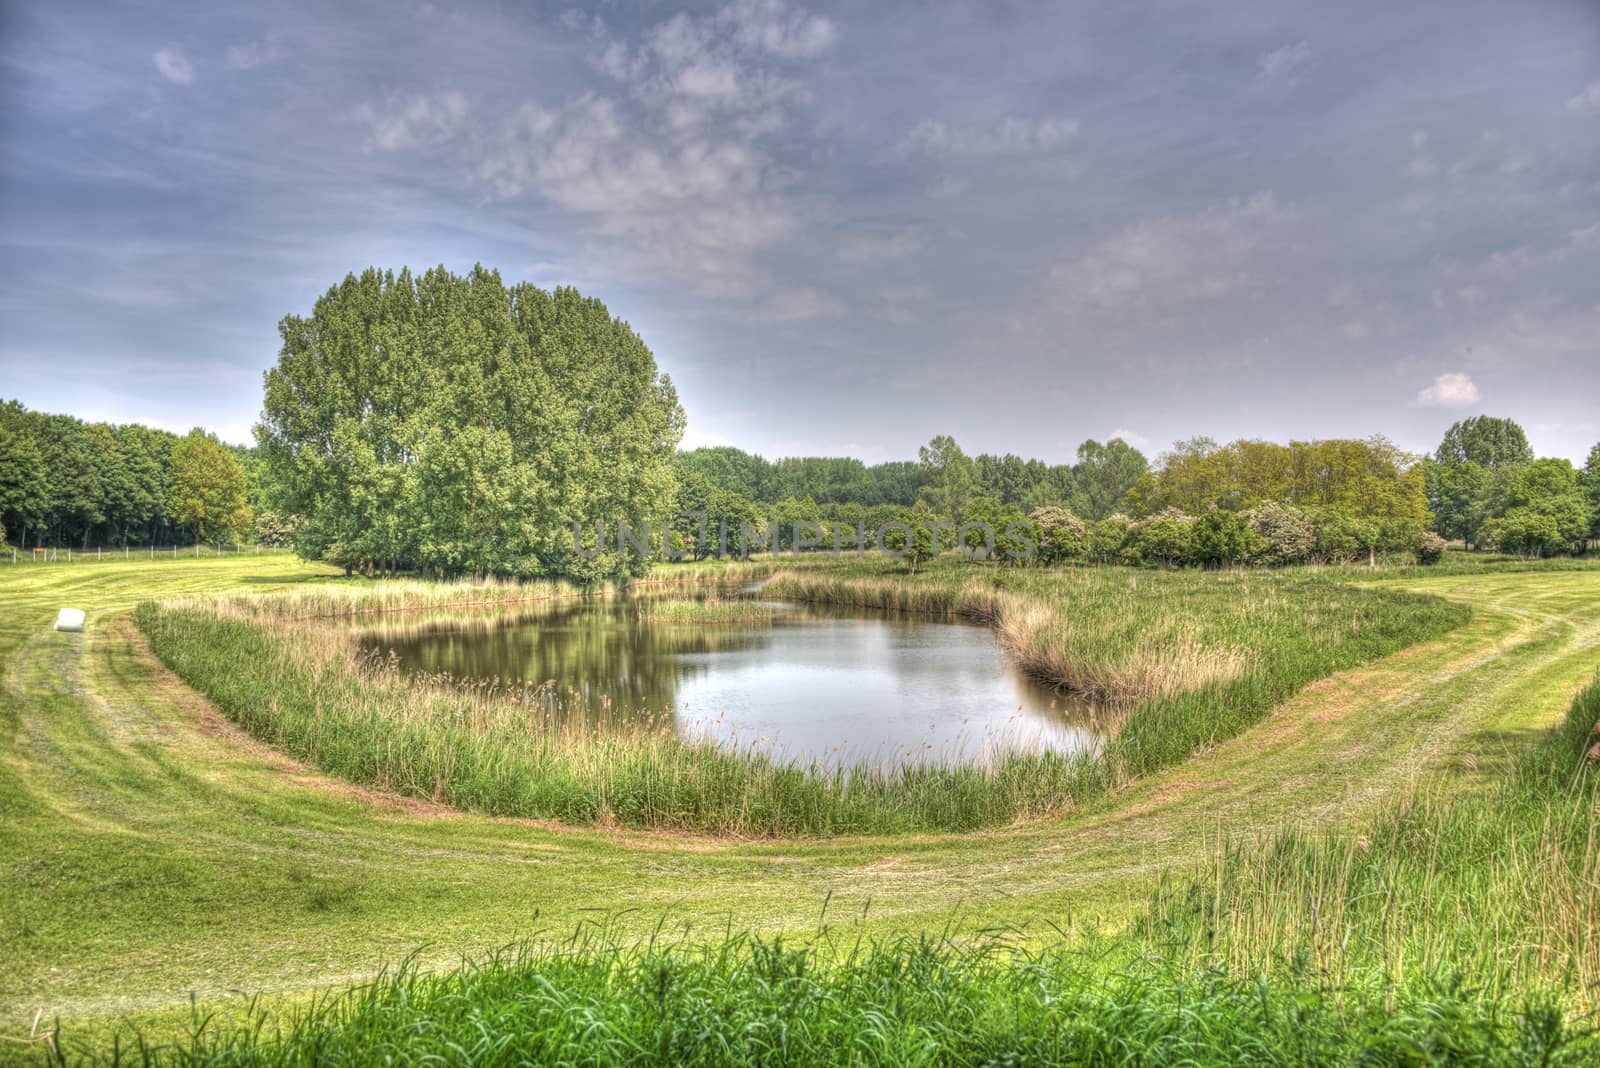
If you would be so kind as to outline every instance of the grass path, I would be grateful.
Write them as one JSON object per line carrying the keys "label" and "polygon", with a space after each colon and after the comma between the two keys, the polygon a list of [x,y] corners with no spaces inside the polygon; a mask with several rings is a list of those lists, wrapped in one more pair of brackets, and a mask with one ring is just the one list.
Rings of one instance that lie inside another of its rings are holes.
{"label": "grass path", "polygon": [[[260,589],[329,575],[283,556],[6,569],[0,572],[0,902],[0,1028],[16,1035],[37,1010],[71,1019],[180,1010],[193,990],[205,999],[238,991],[295,993],[361,976],[417,948],[438,961],[587,921],[646,931],[659,923],[813,930],[827,901],[829,921],[882,932],[958,925],[1113,926],[1142,900],[1156,871],[1192,862],[1227,832],[1347,820],[1382,800],[1413,789],[1472,789],[1503,768],[1506,754],[1561,717],[1574,692],[1600,668],[1600,571],[1534,572],[1409,579],[1403,585],[1472,603],[1475,619],[1445,638],[1315,684],[1245,735],[1066,819],[987,834],[751,843],[564,828],[460,815],[364,794],[288,762],[242,737],[153,661],[124,617],[145,596]],[[60,605],[91,609],[90,631],[74,636],[48,630]]]}

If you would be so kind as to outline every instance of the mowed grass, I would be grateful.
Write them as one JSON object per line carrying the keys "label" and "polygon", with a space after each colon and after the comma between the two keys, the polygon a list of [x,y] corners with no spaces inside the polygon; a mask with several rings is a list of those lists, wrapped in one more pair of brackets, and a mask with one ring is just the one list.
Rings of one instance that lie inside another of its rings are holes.
{"label": "mowed grass", "polygon": [[[141,604],[135,618],[161,660],[254,736],[329,773],[359,784],[490,815],[740,836],[833,835],[975,830],[1053,815],[1237,733],[1308,682],[1444,633],[1470,618],[1470,609],[1434,598],[1281,573],[1139,573],[1119,569],[1002,573],[994,569],[945,569],[910,577],[843,565],[780,573],[768,587],[782,597],[974,616],[993,623],[1004,651],[1031,671],[1077,692],[1120,702],[1128,709],[1121,729],[1101,754],[1014,751],[980,766],[909,762],[894,767],[801,765],[681,737],[655,717],[630,730],[628,708],[602,727],[552,713],[539,695],[409,677],[393,663],[359,657],[343,632],[325,623],[376,610],[394,613],[559,597],[560,587],[395,583],[359,591]],[[738,601],[647,601],[644,611],[662,622],[748,622],[771,609]]]}
{"label": "mowed grass", "polygon": [[[455,960],[547,930],[559,946],[564,933],[602,919],[631,944],[645,942],[664,918],[693,945],[720,945],[729,929],[800,942],[813,934],[826,900],[830,925],[891,948],[928,931],[967,945],[998,927],[1013,932],[1012,943],[1040,951],[1129,930],[1165,871],[1171,891],[1185,872],[1208,868],[1225,837],[1235,857],[1254,857],[1255,835],[1296,834],[1331,849],[1370,833],[1374,815],[1451,801],[1496,804],[1495,789],[1595,673],[1600,637],[1600,575],[1542,569],[1451,578],[1422,572],[1384,582],[1473,606],[1473,620],[1436,640],[1308,686],[1254,728],[1060,818],[980,834],[742,841],[590,830],[482,818],[353,790],[250,742],[157,665],[126,618],[138,600],[190,594],[230,594],[346,580],[286,558],[0,570],[0,798],[6,831],[0,842],[0,1033],[23,1039],[37,1011],[44,1031],[59,1017],[67,1040],[108,1051],[112,1034],[176,1040],[190,1029],[189,992],[197,992],[203,1013],[245,1014],[244,991],[284,1023],[319,997],[413,954],[419,969],[451,976]],[[1404,1005],[1421,1017],[1397,1024],[1398,1037],[1423,1034],[1428,1018],[1496,1029],[1502,1063],[1518,1063],[1523,995],[1493,1001],[1468,975],[1427,977],[1409,949],[1399,966],[1415,997],[1376,984],[1362,1003],[1328,990],[1352,1015]],[[62,604],[91,610],[89,633],[65,636],[47,629]],[[1450,899],[1438,894],[1415,937],[1441,943]],[[506,1000],[452,1001],[462,1020],[494,1021]],[[459,1038],[439,1000],[410,1021],[441,1020],[439,1035]],[[1432,1029],[1432,1060],[1448,1060],[1447,1030]],[[4,1045],[5,1055],[40,1061],[43,1046]],[[1307,895],[1299,910],[1328,916],[1326,899]],[[1111,968],[1091,973],[1097,985],[1117,981]],[[1502,925],[1502,946],[1528,931]],[[1226,981],[1249,985],[1250,975],[1230,969]]]}
{"label": "mowed grass", "polygon": [[1590,1023],[1600,1006],[1594,925],[1600,915],[1600,863],[1595,846],[1599,777],[1585,755],[1600,718],[1600,681],[1577,696],[1566,720],[1522,758],[1522,775],[1492,793],[1386,812],[1345,847],[1298,835],[1227,853],[1216,870],[1165,881],[1128,933],[1033,945],[998,932],[960,939],[943,932],[876,940],[822,922],[811,936],[794,941],[729,932],[706,943],[657,930],[645,939],[618,939],[602,925],[565,940],[533,942],[441,973],[409,966],[283,1014],[254,1004],[237,1015],[195,1011],[188,1032],[175,1042],[135,1031],[111,1048],[59,1035],[59,1048],[85,1051],[89,1063],[300,1065],[654,1064],[659,1065],[1185,1064],[1190,1065],[1590,1065],[1600,1058],[1600,1037]]}

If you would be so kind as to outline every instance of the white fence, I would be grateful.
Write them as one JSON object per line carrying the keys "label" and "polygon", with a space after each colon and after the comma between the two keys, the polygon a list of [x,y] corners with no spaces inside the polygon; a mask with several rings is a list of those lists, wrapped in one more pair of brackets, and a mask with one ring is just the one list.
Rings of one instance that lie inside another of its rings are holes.
{"label": "white fence", "polygon": [[86,548],[69,546],[28,548],[7,547],[0,554],[9,553],[9,562],[14,565],[96,563],[94,562],[196,558],[210,558],[226,556],[281,554],[292,550],[235,543],[223,543],[216,545],[170,546],[123,546]]}

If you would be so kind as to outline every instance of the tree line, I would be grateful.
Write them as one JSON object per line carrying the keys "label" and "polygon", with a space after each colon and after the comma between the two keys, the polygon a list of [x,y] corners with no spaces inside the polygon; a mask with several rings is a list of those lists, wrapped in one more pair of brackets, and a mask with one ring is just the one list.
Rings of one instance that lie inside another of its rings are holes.
{"label": "tree line", "polygon": [[[142,426],[93,423],[0,403],[0,536],[20,544],[123,544],[252,538],[357,571],[560,576],[585,581],[639,574],[661,554],[741,551],[722,531],[767,548],[854,548],[879,530],[914,563],[955,546],[1014,559],[1061,563],[1076,560],[1171,565],[1373,560],[1381,553],[1436,557],[1447,540],[1527,555],[1583,551],[1600,533],[1600,445],[1581,471],[1566,460],[1534,457],[1522,428],[1510,420],[1478,416],[1453,425],[1432,455],[1410,455],[1383,437],[1288,442],[1185,440],[1153,460],[1124,440],[1084,441],[1071,464],[987,453],[969,456],[951,436],[934,437],[911,459],[873,465],[848,457],[765,458],[730,446],[678,451],[685,419],[671,382],[632,327],[574,289],[510,285],[481,265],[466,274],[369,270],[332,286],[306,315],[283,318],[279,359],[267,373],[256,447],[229,447],[197,429],[184,437]],[[610,531],[647,522],[655,529],[644,555],[622,552]]]}
{"label": "tree line", "polygon": [[[1178,442],[1152,464],[1139,450],[1119,440],[1081,444],[1075,465],[1053,465],[1008,454],[968,456],[950,436],[936,437],[920,450],[918,461],[867,466],[854,459],[811,457],[773,461],[729,447],[688,450],[675,458],[688,505],[730,526],[755,516],[779,527],[784,547],[799,547],[796,528],[820,526],[825,546],[853,547],[860,529],[907,522],[937,528],[929,552],[956,547],[961,523],[978,522],[997,532],[1020,521],[1046,561],[1088,560],[1167,564],[1339,562],[1391,553],[1435,560],[1448,540],[1529,556],[1582,551],[1600,535],[1600,444],[1581,471],[1562,458],[1535,458],[1516,422],[1484,416],[1455,423],[1433,455],[1411,455],[1382,437],[1279,443],[1249,440],[1221,444],[1204,437]],[[878,489],[887,472],[896,473],[899,495],[887,496]],[[1017,545],[983,546],[1003,556]]]}
{"label": "tree line", "polygon": [[89,423],[68,415],[39,413],[12,400],[0,401],[0,544],[18,547],[163,545],[242,540],[253,529],[246,473],[249,451],[228,446],[199,428],[184,436],[136,424]]}

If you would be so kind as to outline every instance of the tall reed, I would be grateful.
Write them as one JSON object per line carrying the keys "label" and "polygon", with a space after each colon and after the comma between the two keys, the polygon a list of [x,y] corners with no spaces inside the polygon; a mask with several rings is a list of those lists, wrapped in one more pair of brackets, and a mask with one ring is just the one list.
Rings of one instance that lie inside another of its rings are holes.
{"label": "tall reed", "polygon": [[[531,599],[576,595],[565,587],[398,583],[261,597],[140,605],[135,617],[159,658],[255,735],[333,774],[362,784],[492,814],[754,836],[974,829],[1052,814],[1239,730],[1310,678],[1380,655],[1459,623],[1465,612],[1433,599],[1262,576],[1243,588],[1219,576],[1213,585],[1176,587],[1156,576],[1107,571],[1097,587],[1077,573],[1006,580],[1002,587],[952,579],[784,577],[777,590],[875,599],[887,607],[964,612],[996,620],[1018,653],[1097,682],[1099,693],[1146,693],[1101,755],[1012,752],[980,765],[909,763],[896,767],[800,765],[679,736],[670,721],[621,708],[611,723],[566,714],[559,689],[457,684],[405,676],[394,663],[359,656],[349,625],[425,618],[423,608],[455,616],[492,603],[510,610]],[[1228,649],[1220,680],[1204,649]],[[1070,614],[1059,607],[1076,602],[1087,610]]]}
{"label": "tall reed", "polygon": [[618,709],[615,720],[598,722],[570,714],[558,689],[408,677],[391,661],[361,657],[344,631],[294,618],[243,618],[228,609],[146,605],[135,616],[158,656],[252,734],[334,775],[385,790],[491,814],[752,836],[978,828],[1046,812],[1084,791],[1095,770],[1082,758],[1050,753],[1015,753],[983,766],[801,766],[680,737],[669,718],[637,718],[633,709]]}
{"label": "tall reed", "polygon": [[533,942],[435,975],[406,964],[371,981],[276,1015],[260,1002],[226,1014],[198,1004],[182,1036],[167,1044],[138,1032],[118,1034],[115,1046],[83,1042],[69,1027],[60,1039],[67,1056],[88,1064],[160,1066],[520,1066],[533,1064],[698,1066],[1177,1065],[1204,1068],[1459,1064],[1556,1068],[1594,1064],[1600,1053],[1594,1032],[1565,1022],[1558,1007],[1539,993],[1495,997],[1418,978],[1335,986],[1310,973],[1261,976],[1213,968],[1190,970],[1102,943],[1032,948],[999,934],[961,940],[929,934],[871,941],[828,930],[801,941],[730,934],[704,942],[683,934],[625,941],[602,928],[581,930],[569,939]]}
{"label": "tall reed", "polygon": [[1208,865],[1195,877],[1166,879],[1153,894],[1141,932],[1151,950],[1173,955],[1193,966],[1221,964],[1235,970],[1310,971],[1337,986],[1412,973],[1454,978],[1496,997],[1536,987],[1562,991],[1572,1005],[1600,1023],[1600,772],[1586,750],[1600,739],[1600,680],[1576,697],[1565,722],[1521,758],[1511,778],[1486,793],[1444,794],[1424,790],[1393,804],[1365,825],[1333,831],[1283,829],[1262,840],[1220,840]]}

